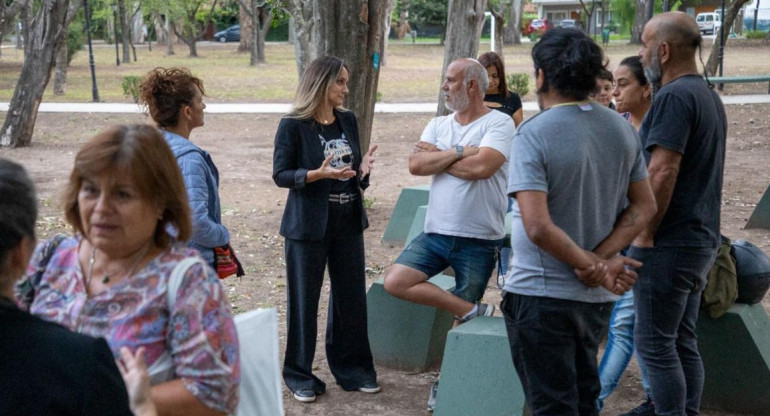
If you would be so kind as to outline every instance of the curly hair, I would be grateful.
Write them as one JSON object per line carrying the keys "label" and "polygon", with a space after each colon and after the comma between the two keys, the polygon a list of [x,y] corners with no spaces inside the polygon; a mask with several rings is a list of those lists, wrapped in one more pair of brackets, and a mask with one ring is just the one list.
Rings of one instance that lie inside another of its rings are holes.
{"label": "curly hair", "polygon": [[174,127],[178,124],[180,111],[184,105],[191,105],[195,94],[196,85],[203,95],[205,95],[202,80],[192,75],[188,68],[164,68],[158,67],[149,72],[145,77],[140,87],[140,103],[146,105],[150,115],[159,128]]}
{"label": "curly hair", "polygon": [[573,28],[555,28],[548,31],[532,49],[532,56],[535,69],[543,71],[545,81],[538,93],[548,92],[552,88],[564,96],[577,100],[585,100],[596,88],[596,79],[605,67],[604,56],[600,47],[581,30]]}

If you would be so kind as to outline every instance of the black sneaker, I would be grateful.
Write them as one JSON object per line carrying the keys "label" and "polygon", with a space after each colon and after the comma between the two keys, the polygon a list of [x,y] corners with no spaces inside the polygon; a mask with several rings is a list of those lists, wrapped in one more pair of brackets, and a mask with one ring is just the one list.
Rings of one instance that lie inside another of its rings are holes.
{"label": "black sneaker", "polygon": [[316,401],[316,395],[314,391],[310,389],[304,389],[293,392],[293,397],[297,400],[304,403],[310,403]]}
{"label": "black sneaker", "polygon": [[655,416],[655,412],[654,405],[651,399],[649,397],[645,402],[628,412],[620,416]]}
{"label": "black sneaker", "polygon": [[369,382],[359,387],[358,390],[365,393],[372,394],[377,393],[381,390],[380,387],[377,382]]}
{"label": "black sneaker", "polygon": [[435,380],[432,384],[428,401],[427,408],[428,412],[433,412],[435,407],[439,383],[439,380]]}

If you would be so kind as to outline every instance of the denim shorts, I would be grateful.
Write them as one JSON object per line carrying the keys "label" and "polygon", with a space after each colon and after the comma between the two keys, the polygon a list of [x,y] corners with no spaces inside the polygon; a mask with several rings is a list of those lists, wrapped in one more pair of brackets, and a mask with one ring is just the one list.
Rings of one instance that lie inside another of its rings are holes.
{"label": "denim shorts", "polygon": [[417,270],[431,277],[440,273],[451,265],[455,273],[455,287],[453,294],[467,301],[475,303],[481,299],[486,289],[487,284],[496,264],[496,255],[499,249],[503,245],[504,239],[490,240],[451,236],[432,233],[421,233],[410,242],[399,256],[395,262]]}

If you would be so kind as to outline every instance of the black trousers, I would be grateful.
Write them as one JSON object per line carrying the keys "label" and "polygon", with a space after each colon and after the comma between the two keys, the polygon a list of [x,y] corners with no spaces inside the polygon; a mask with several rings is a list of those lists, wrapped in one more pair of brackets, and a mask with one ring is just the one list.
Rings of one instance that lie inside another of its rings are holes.
{"label": "black trousers", "polygon": [[607,331],[610,316],[614,303],[589,303],[560,299],[505,293],[501,305],[504,315],[513,362],[522,385],[531,415],[536,416],[594,416],[598,414],[596,403],[601,387],[598,376],[597,361],[598,346]]}
{"label": "black trousers", "polygon": [[285,246],[287,270],[287,345],[283,369],[283,377],[288,388],[293,391],[310,389],[321,395],[325,390],[325,383],[311,373],[316,346],[318,305],[327,263],[331,283],[326,332],[326,350],[329,367],[338,384],[345,390],[355,390],[367,383],[377,381],[368,337],[366,301],[364,243],[359,219],[352,204],[341,204],[330,202],[329,219],[326,233],[322,241],[310,241],[286,239]]}

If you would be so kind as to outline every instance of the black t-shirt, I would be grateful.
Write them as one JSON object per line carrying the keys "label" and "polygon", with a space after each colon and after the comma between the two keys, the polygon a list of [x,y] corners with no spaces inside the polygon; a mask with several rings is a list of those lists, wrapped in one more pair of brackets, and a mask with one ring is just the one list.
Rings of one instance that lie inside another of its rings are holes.
{"label": "black t-shirt", "polygon": [[[497,110],[511,116],[517,111],[522,108],[522,103],[519,95],[514,92],[509,92],[507,99],[501,94],[485,94],[484,101],[488,108]],[[498,104],[497,106],[493,105],[489,105],[486,103],[494,103]]]}
{"label": "black t-shirt", "polygon": [[[334,156],[331,161],[330,165],[337,169],[341,169],[347,166],[352,168],[354,161],[353,151],[339,123],[339,120],[335,120],[331,125],[323,125],[317,122],[315,124],[318,129],[318,135],[323,151],[325,159],[333,152]],[[330,192],[334,194],[355,192],[355,181],[348,179],[332,180]]]}
{"label": "black t-shirt", "polygon": [[681,164],[669,206],[654,237],[656,246],[717,247],[720,240],[720,214],[727,127],[727,120],[723,104],[717,93],[711,90],[699,75],[692,74],[680,77],[662,87],[655,96],[652,105],[642,123],[639,133],[645,149],[645,156],[649,164],[651,150],[657,145],[682,154]]}

